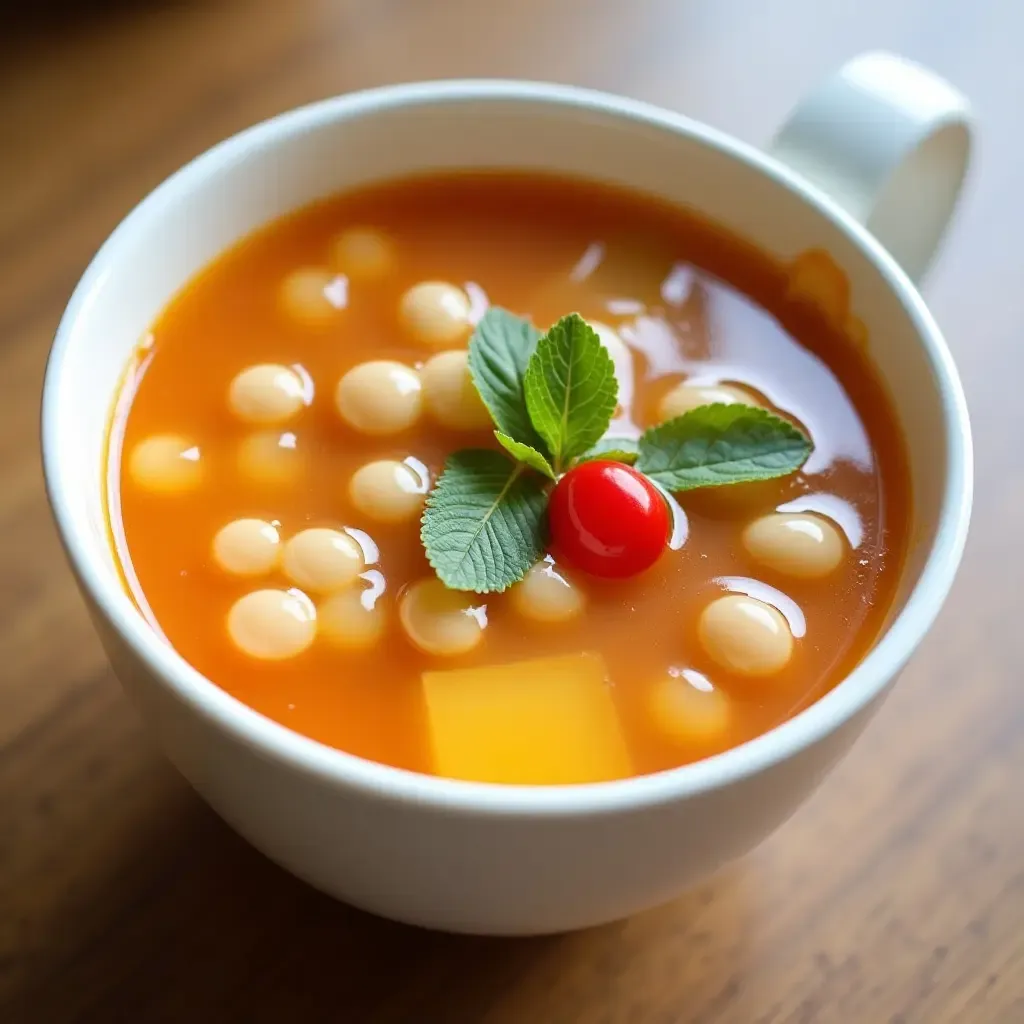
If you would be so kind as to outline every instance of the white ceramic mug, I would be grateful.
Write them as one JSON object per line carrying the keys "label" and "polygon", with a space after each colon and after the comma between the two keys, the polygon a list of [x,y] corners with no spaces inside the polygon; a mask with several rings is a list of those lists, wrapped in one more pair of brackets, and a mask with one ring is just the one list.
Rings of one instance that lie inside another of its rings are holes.
{"label": "white ceramic mug", "polygon": [[[215,146],[158,187],[117,228],[90,265],[70,301],[53,346],[43,397],[43,451],[50,502],[73,568],[113,667],[173,762],[223,818],[274,861],[328,893],[390,918],[448,930],[497,934],[541,933],[578,928],[622,917],[667,900],[765,838],[799,806],[855,739],[934,620],[955,575],[966,535],[971,500],[972,458],[966,408],[950,352],[911,280],[924,269],[953,205],[965,166],[968,142],[966,104],[948,85],[901,59],[875,53],[852,62],[801,106],[775,145],[790,165],[679,115],[626,99],[566,87],[512,82],[451,82],[395,86],[333,99],[276,117]],[[133,347],[168,300],[191,276],[240,236],[300,205],[352,186],[423,170],[482,166],[543,169],[612,181],[694,207],[782,259],[823,246],[849,276],[854,312],[867,326],[872,355],[894,396],[911,453],[915,522],[902,591],[886,633],[851,675],[813,706],[764,736],[700,763],[625,781],[569,787],[503,787],[433,778],[371,763],[307,739],[249,709],[195,671],[145,623],[122,587],[110,545],[103,501],[105,432],[120,379]]]}

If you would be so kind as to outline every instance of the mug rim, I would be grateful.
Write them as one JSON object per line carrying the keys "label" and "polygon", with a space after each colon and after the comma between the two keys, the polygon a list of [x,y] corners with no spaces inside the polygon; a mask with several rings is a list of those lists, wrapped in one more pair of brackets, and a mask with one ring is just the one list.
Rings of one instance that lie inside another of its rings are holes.
{"label": "mug rim", "polygon": [[[365,796],[463,813],[504,816],[586,816],[675,802],[721,788],[763,771],[826,738],[870,704],[902,668],[931,627],[948,594],[961,559],[969,523],[973,488],[973,457],[968,412],[958,373],[942,334],[913,283],[879,242],[827,195],[773,157],[717,129],[656,105],[596,90],[526,80],[456,79],[391,85],[340,95],[295,108],[249,127],[217,143],[163,180],[122,219],[94,256],[76,286],[58,326],[47,362],[42,395],[41,426],[43,467],[48,498],[67,557],[85,595],[160,685],[231,740],[323,782],[362,791]],[[116,268],[123,239],[147,230],[146,220],[179,193],[216,174],[220,166],[256,146],[285,147],[297,133],[402,107],[509,100],[592,112],[640,123],[712,148],[757,170],[794,194],[841,231],[869,259],[901,301],[932,370],[941,405],[947,460],[937,531],[920,576],[900,612],[857,666],[825,695],[792,718],[746,742],[709,758],[656,773],[607,782],[549,786],[509,785],[448,779],[381,764],[323,744],[260,714],[205,677],[154,632],[106,566],[76,506],[58,455],[59,406],[66,352],[74,339],[77,320],[106,276]]]}

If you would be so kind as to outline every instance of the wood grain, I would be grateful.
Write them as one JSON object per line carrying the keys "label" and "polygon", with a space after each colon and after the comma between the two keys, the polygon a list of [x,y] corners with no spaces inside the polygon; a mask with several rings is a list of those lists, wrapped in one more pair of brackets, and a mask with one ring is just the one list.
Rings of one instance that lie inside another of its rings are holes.
{"label": "wood grain", "polygon": [[[295,1021],[643,1024],[819,1024],[1015,1024],[1024,1020],[1024,638],[1015,604],[1024,562],[1018,531],[1024,488],[1021,326],[1024,306],[1016,244],[1024,234],[1024,146],[1019,113],[1024,87],[1024,5],[1008,0],[535,0],[503,5],[472,0],[207,0],[37,3],[4,6],[0,51],[0,1020],[14,1024]],[[982,127],[968,192],[927,292],[961,367],[974,418],[979,466],[975,524],[964,568],[942,620],[863,740],[807,807],[759,850],[672,906],[592,932],[536,941],[485,941],[430,935],[370,918],[320,896],[267,863],[222,825],[161,759],[110,675],[67,571],[46,512],[36,442],[38,397],[46,350],[66,298],[91,254],[127,209],[177,166],[226,134],[299,103],[374,83],[478,74],[540,78],[598,86],[681,109],[756,143],[765,140],[805,87],[854,52],[877,46],[901,51],[936,68],[975,100]]]}

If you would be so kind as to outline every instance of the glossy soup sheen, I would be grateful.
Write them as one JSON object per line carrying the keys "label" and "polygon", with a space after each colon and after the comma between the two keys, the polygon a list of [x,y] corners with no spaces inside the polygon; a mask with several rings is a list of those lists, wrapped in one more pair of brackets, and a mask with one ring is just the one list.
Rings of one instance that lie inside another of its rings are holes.
{"label": "glossy soup sheen", "polygon": [[[792,716],[844,678],[876,640],[894,596],[911,512],[903,445],[888,397],[864,353],[855,322],[845,317],[842,280],[822,261],[826,315],[794,288],[794,273],[702,219],[647,198],[575,181],[496,173],[431,177],[378,186],[316,204],[263,228],[221,256],[186,286],[156,321],[126,381],[111,433],[110,520],[128,585],[141,609],[188,662],[237,699],[302,734],[366,758],[426,773],[436,771],[420,679],[423,671],[511,663],[546,655],[592,652],[601,656],[629,758],[606,775],[641,774],[675,767],[746,741]],[[809,431],[816,448],[802,472],[780,480],[683,494],[676,538],[686,540],[638,578],[609,582],[566,573],[587,597],[587,613],[562,625],[530,621],[514,611],[508,594],[480,596],[488,620],[483,642],[472,652],[449,660],[420,653],[403,635],[394,604],[408,583],[431,575],[418,539],[418,521],[389,527],[368,520],[351,507],[346,486],[353,471],[372,458],[415,456],[436,475],[449,451],[494,444],[489,434],[443,431],[423,420],[398,437],[363,437],[341,422],[332,397],[341,374],[368,358],[390,358],[418,366],[431,354],[402,330],[396,312],[404,290],[425,279],[463,285],[478,312],[489,301],[544,325],[571,311],[615,327],[632,352],[633,386],[620,379],[623,409],[611,432],[636,434],[652,422],[659,399],[681,379],[742,384]],[[232,603],[257,586],[291,586],[279,572],[257,583],[227,576],[211,559],[211,539],[225,523],[248,515],[279,523],[285,538],[310,525],[360,528],[377,544],[388,625],[383,641],[364,654],[339,651],[319,638],[297,658],[263,662],[242,654],[230,641],[225,622]],[[314,392],[312,402],[289,427],[302,468],[298,482],[279,487],[247,481],[236,468],[236,447],[253,430],[234,419],[225,400],[231,379],[247,366],[263,362],[302,366]],[[708,658],[697,639],[697,619],[710,600],[728,590],[747,592],[781,609],[796,636],[792,659],[776,676],[752,679],[728,673]],[[337,317],[323,327],[298,323],[280,305],[281,282],[296,267],[328,265],[332,240],[352,225],[372,226],[391,238],[395,267],[377,283],[350,282]],[[847,538],[841,566],[823,580],[782,577],[751,560],[739,539],[747,522],[782,505],[825,515]],[[127,472],[128,453],[146,437],[170,431],[198,444],[203,470],[202,486],[181,496],[149,493]],[[655,690],[693,683],[722,692],[729,713],[707,731],[665,728]]]}

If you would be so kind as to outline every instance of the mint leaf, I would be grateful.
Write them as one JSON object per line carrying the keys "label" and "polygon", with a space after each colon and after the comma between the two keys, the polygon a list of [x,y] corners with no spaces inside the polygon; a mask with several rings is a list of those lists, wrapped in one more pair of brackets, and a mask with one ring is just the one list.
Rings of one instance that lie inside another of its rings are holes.
{"label": "mint leaf", "polygon": [[794,425],[762,409],[740,404],[717,404],[699,407],[646,431],[640,439],[637,469],[670,491],[677,492],[703,487],[764,480],[789,474],[800,468],[811,453],[813,445],[808,437]]}
{"label": "mint leaf", "polygon": [[514,458],[535,470],[554,480],[556,477],[553,469],[545,456],[531,446],[518,442],[500,431],[495,431],[495,437],[499,442]]}
{"label": "mint leaf", "polygon": [[500,592],[521,579],[542,554],[545,546],[547,497],[544,480],[498,452],[478,449],[456,451],[447,459],[444,470],[427,499],[421,527],[421,538],[429,562],[445,585],[453,589],[482,593]]}
{"label": "mint leaf", "polygon": [[527,366],[542,333],[528,321],[497,307],[490,307],[477,325],[469,342],[468,363],[473,382],[499,431],[538,450],[543,449],[543,444],[529,418],[524,395],[523,382]]}
{"label": "mint leaf", "polygon": [[527,367],[524,384],[527,410],[533,425],[547,444],[556,472],[561,472],[572,458],[586,451],[604,435],[615,409],[618,391],[614,364],[598,335],[578,314],[573,313],[561,319],[540,339]]}
{"label": "mint leaf", "polygon": [[633,438],[609,437],[601,440],[578,458],[577,462],[583,462],[601,459],[619,462],[632,465],[637,461],[639,453],[638,442]]}

